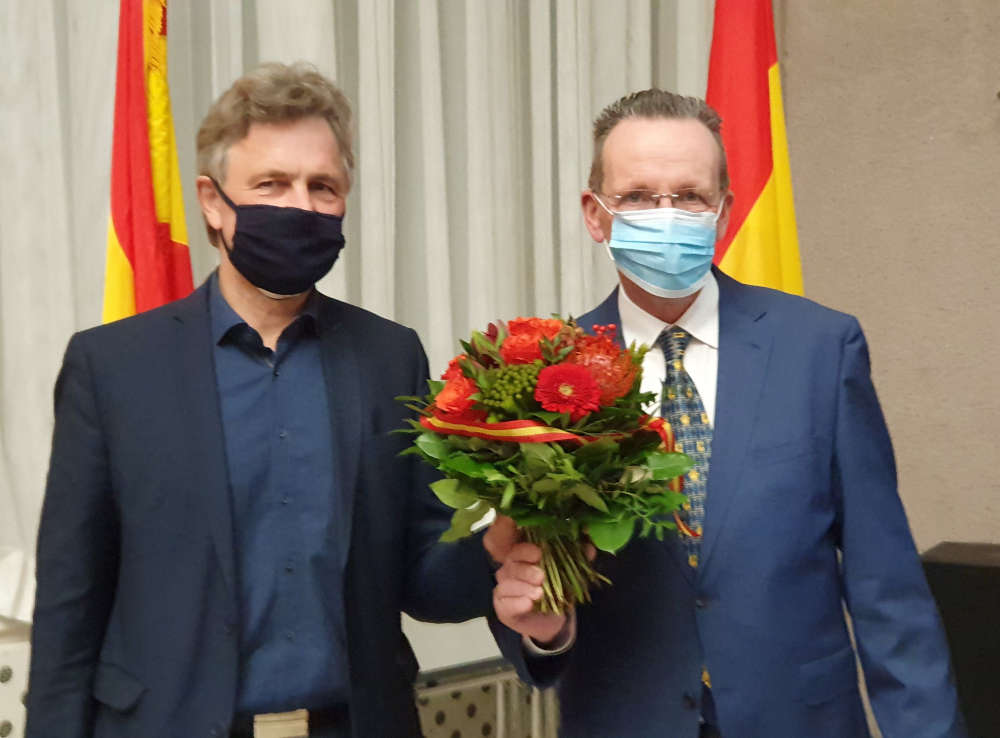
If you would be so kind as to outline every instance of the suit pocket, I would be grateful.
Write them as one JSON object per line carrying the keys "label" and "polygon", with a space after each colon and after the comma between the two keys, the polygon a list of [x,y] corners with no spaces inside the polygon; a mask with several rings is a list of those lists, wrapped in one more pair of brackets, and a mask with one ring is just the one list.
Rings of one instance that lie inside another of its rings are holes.
{"label": "suit pocket", "polygon": [[800,668],[800,697],[807,705],[818,705],[826,702],[837,696],[858,688],[858,680],[853,649],[850,645],[830,655],[802,664]]}
{"label": "suit pocket", "polygon": [[126,712],[135,707],[146,688],[134,677],[116,665],[104,662],[100,662],[97,667],[92,692],[93,696],[96,700],[109,707],[120,712]]}

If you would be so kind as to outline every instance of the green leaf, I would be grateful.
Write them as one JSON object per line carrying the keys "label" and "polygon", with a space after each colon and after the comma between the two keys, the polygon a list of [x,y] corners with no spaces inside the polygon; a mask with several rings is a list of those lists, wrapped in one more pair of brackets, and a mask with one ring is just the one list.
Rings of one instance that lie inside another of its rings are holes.
{"label": "green leaf", "polygon": [[619,521],[599,521],[591,522],[586,529],[591,540],[598,549],[610,553],[616,553],[628,543],[634,533],[634,519],[627,519]]}
{"label": "green leaf", "polygon": [[440,460],[448,456],[451,450],[446,440],[441,436],[436,433],[428,431],[418,436],[414,443],[422,451],[432,458]]}
{"label": "green leaf", "polygon": [[540,479],[532,484],[532,490],[540,494],[551,494],[559,491],[562,485],[560,480],[547,477]]}
{"label": "green leaf", "polygon": [[504,482],[508,480],[507,476],[500,472],[490,463],[477,461],[465,452],[457,451],[442,460],[441,469],[447,472],[452,472],[476,479],[481,479],[491,482]]}
{"label": "green leaf", "polygon": [[520,447],[524,460],[524,471],[529,475],[535,477],[541,476],[554,469],[555,450],[546,443],[521,443]]}
{"label": "green leaf", "polygon": [[652,473],[652,478],[657,481],[672,479],[688,472],[693,467],[693,460],[687,454],[655,451],[648,454],[646,458],[646,464]]}
{"label": "green leaf", "polygon": [[427,382],[429,388],[430,394],[435,395],[439,393],[444,387],[446,383],[445,381],[428,379]]}
{"label": "green leaf", "polygon": [[609,457],[618,450],[619,446],[617,442],[610,438],[602,438],[598,440],[584,444],[576,450],[573,454],[577,462],[589,463],[594,464],[600,463]]}
{"label": "green leaf", "polygon": [[516,488],[513,482],[509,482],[505,487],[500,503],[500,508],[505,509],[509,508],[516,492]]}
{"label": "green leaf", "polygon": [[432,490],[441,502],[452,508],[460,509],[468,507],[477,501],[476,494],[464,486],[460,480],[454,479],[443,479],[429,484]]}
{"label": "green leaf", "polygon": [[555,412],[547,411],[541,410],[543,411],[536,411],[530,415],[543,423],[550,425],[563,417],[563,414]]}
{"label": "green leaf", "polygon": [[604,512],[609,512],[605,502],[594,487],[582,483],[578,483],[570,486],[569,491],[588,505]]}
{"label": "green leaf", "polygon": [[488,505],[480,500],[475,506],[456,510],[452,517],[450,528],[440,535],[439,540],[443,542],[453,542],[470,535],[472,527],[484,516],[489,509]]}

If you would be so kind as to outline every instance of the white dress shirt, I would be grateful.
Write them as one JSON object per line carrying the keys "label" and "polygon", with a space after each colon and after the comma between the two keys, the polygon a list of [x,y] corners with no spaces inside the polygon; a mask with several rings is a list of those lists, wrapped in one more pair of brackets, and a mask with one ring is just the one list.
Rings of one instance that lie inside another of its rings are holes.
{"label": "white dress shirt", "polygon": [[[685,353],[683,364],[698,391],[710,422],[714,427],[718,363],[719,321],[719,289],[713,273],[691,305],[675,324],[693,336]],[[655,393],[658,400],[646,409],[652,414],[659,415],[660,401],[666,370],[663,351],[655,343],[661,332],[670,325],[644,311],[629,298],[624,289],[619,289],[618,302],[621,324],[618,329],[626,344],[644,344],[651,347],[643,361],[642,391]]]}

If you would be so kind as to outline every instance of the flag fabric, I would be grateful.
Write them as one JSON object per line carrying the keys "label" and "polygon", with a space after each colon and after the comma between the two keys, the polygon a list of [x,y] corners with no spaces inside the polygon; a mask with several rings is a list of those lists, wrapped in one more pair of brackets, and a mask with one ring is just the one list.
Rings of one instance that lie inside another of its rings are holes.
{"label": "flag fabric", "polygon": [[722,134],[726,149],[732,189],[735,199],[726,236],[717,243],[715,262],[728,274],[741,281],[801,295],[803,290],[771,0],[716,0],[706,100],[722,117]]}
{"label": "flag fabric", "polygon": [[111,171],[110,215],[103,309],[104,323],[119,319],[187,295],[193,286],[167,78],[166,0],[120,0],[118,52]]}

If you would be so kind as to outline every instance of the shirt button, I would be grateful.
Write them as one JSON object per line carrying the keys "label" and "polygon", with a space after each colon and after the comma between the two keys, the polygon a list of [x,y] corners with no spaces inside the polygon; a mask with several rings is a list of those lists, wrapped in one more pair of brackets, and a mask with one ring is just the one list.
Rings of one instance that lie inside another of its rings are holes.
{"label": "shirt button", "polygon": [[285,636],[288,641],[293,641],[295,636],[293,632],[291,631],[286,631]]}
{"label": "shirt button", "polygon": [[295,570],[294,569],[293,565],[289,564],[285,566],[285,570],[287,573],[291,573]]}
{"label": "shirt button", "polygon": [[284,439],[288,436],[288,434],[287,430],[283,430],[279,431],[278,436],[279,438]]}
{"label": "shirt button", "polygon": [[290,497],[286,496],[284,497],[283,497],[281,501],[283,505],[288,505],[290,502]]}
{"label": "shirt button", "polygon": [[682,698],[682,703],[684,708],[693,710],[697,707],[697,703],[694,697],[689,694],[684,694]]}

